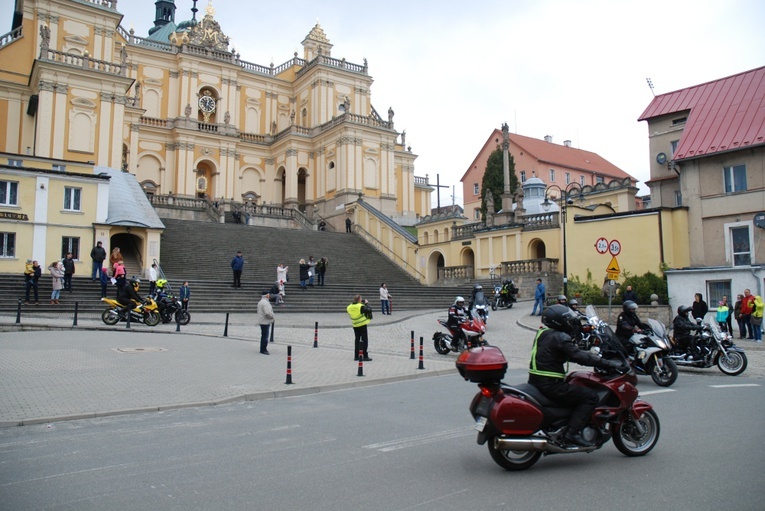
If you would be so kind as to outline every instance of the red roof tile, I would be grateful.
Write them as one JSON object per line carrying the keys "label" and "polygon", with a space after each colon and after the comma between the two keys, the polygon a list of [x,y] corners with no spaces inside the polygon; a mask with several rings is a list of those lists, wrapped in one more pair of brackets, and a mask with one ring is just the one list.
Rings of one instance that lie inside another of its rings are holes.
{"label": "red roof tile", "polygon": [[[633,183],[637,181],[634,177],[595,153],[588,151],[516,134],[510,132],[509,137],[512,143],[520,147],[541,162],[564,168],[592,172],[617,179],[630,178]],[[476,163],[485,149],[490,146],[493,150],[497,145],[495,139],[502,140],[502,132],[496,128],[461,179],[462,182]]]}
{"label": "red roof tile", "polygon": [[641,121],[669,114],[690,111],[686,124],[674,156],[675,160],[689,159],[742,148],[765,144],[765,66],[756,69],[655,97],[638,120]]}

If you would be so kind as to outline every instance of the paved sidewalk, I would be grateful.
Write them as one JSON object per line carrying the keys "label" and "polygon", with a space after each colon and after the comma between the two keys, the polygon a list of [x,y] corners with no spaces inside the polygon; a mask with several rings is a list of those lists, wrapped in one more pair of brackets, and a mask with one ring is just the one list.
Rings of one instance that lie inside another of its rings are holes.
{"label": "paved sidewalk", "polygon": [[[20,325],[15,324],[15,315],[0,315],[0,427],[218,404],[239,400],[257,400],[455,373],[456,354],[438,355],[433,348],[432,333],[442,329],[435,320],[446,317],[446,309],[434,311],[410,311],[375,317],[370,328],[370,355],[374,361],[364,363],[362,376],[358,376],[358,363],[352,359],[353,333],[345,312],[316,315],[276,312],[275,341],[269,346],[270,356],[259,354],[260,329],[253,314],[230,315],[225,338],[225,314],[198,314],[192,310],[192,322],[177,332],[175,323],[150,328],[140,324],[105,326],[98,317],[78,317],[78,326],[72,326],[72,312],[53,315],[24,316]],[[504,352],[511,369],[526,369],[534,332],[539,326],[539,318],[529,316],[531,302],[491,313],[485,338]],[[764,352],[755,353],[745,344],[750,360],[746,376],[762,376]],[[292,384],[287,384],[287,346],[292,346]],[[424,369],[419,369],[419,337],[423,337]],[[315,321],[319,322],[317,348],[313,348]],[[412,331],[415,337],[415,359],[410,359]]]}

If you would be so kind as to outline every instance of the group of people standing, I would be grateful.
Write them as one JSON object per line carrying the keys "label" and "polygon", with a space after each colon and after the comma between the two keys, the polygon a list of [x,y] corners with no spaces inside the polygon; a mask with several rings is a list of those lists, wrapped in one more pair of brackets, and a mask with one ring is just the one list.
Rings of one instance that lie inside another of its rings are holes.
{"label": "group of people standing", "polygon": [[[60,294],[63,289],[73,293],[72,286],[72,277],[75,272],[75,263],[72,257],[72,253],[67,253],[64,259],[55,261],[51,263],[47,270],[50,274],[52,279],[52,291],[50,301],[51,304],[60,304]],[[39,306],[39,281],[42,275],[42,269],[37,260],[27,260],[24,271],[25,283],[25,304],[30,304],[30,293],[32,293],[34,298],[34,304]]]}

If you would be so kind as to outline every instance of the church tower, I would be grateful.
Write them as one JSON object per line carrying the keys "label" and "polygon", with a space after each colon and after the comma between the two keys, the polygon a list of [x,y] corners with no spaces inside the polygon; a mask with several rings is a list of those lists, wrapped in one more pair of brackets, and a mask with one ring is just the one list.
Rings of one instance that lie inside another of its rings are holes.
{"label": "church tower", "polygon": [[176,7],[173,0],[158,0],[154,3],[156,7],[154,25],[149,31],[150,35],[159,30],[169,23],[173,23],[174,21]]}
{"label": "church tower", "polygon": [[331,49],[333,46],[329,41],[323,29],[322,29],[317,20],[316,24],[302,42],[304,49],[304,59],[308,62],[312,61],[319,55],[327,57],[331,57]]}

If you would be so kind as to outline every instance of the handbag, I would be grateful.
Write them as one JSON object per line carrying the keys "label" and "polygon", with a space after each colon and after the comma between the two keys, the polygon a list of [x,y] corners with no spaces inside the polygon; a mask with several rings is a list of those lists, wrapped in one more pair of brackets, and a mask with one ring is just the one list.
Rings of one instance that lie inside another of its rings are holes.
{"label": "handbag", "polygon": [[752,315],[750,318],[750,323],[755,326],[763,324],[762,323],[762,317],[757,317]]}

